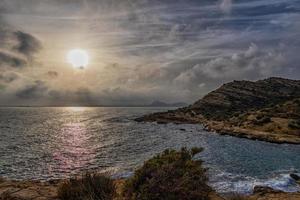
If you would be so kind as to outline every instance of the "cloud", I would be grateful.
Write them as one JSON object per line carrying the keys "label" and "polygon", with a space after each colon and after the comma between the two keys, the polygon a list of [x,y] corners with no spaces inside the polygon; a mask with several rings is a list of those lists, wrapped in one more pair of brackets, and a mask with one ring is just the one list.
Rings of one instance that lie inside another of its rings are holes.
{"label": "cloud", "polygon": [[220,3],[220,8],[222,11],[222,12],[226,13],[230,13],[232,9],[232,4],[233,4],[232,0],[222,0],[221,5]]}
{"label": "cloud", "polygon": [[0,50],[0,66],[8,66],[16,68],[20,68],[26,66],[27,62],[26,59],[23,58],[11,53],[7,52],[1,52]]}
{"label": "cloud", "polygon": [[[274,0],[245,1],[223,0],[160,1],[156,0],[129,1],[89,0],[57,0],[49,1],[29,0],[25,2],[20,0],[4,0],[0,2],[6,22],[0,21],[0,38],[2,58],[0,72],[11,71],[18,72],[22,77],[7,84],[2,77],[1,83],[6,86],[6,93],[0,93],[0,103],[15,102],[16,93],[23,90],[37,90],[38,86],[31,80],[42,80],[45,92],[39,92],[35,95],[18,95],[23,96],[38,96],[41,103],[77,104],[141,104],[158,100],[169,102],[180,101],[192,102],[223,83],[237,79],[255,80],[271,76],[280,76],[299,79],[300,69],[298,65],[300,58],[298,54],[300,45],[299,35],[300,29],[300,4],[293,0],[282,1]],[[85,69],[79,72],[67,67],[63,55],[69,49],[79,47],[90,51],[91,64]],[[28,104],[35,103],[35,99],[26,98]],[[35,65],[37,60],[40,65]],[[12,93],[13,97],[8,98]]]}
{"label": "cloud", "polygon": [[1,44],[0,51],[0,66],[17,68],[21,68],[26,66],[32,61],[34,54],[38,53],[42,49],[42,45],[40,41],[34,36],[28,33],[21,31],[16,31],[14,27],[8,24],[0,14],[0,40]]}
{"label": "cloud", "polygon": [[258,46],[252,43],[246,51],[242,53],[236,53],[231,56],[220,57],[213,59],[206,63],[195,68],[198,70],[202,73],[210,78],[248,78],[254,78],[270,76],[271,75],[282,68],[285,62],[285,58],[283,57],[282,53],[274,50],[267,50],[269,51],[259,50]]}
{"label": "cloud", "polygon": [[186,70],[188,71],[181,72],[174,80],[174,82],[180,85],[185,85],[191,83],[196,79],[197,79],[197,74],[192,71],[194,70]]}
{"label": "cloud", "polygon": [[282,52],[288,52],[287,49],[278,47],[274,49],[262,49],[258,47],[255,43],[251,43],[248,48],[243,51],[236,53],[229,54],[210,59],[194,61],[194,65],[179,73],[174,79],[175,83],[180,84],[182,87],[195,88],[196,85],[202,85],[198,88],[203,88],[207,86],[206,82],[215,84],[220,82],[219,81],[227,82],[236,79],[251,79],[251,80],[263,78],[276,74],[280,74],[285,70],[284,66],[288,63],[288,59],[287,55]]}
{"label": "cloud", "polygon": [[47,74],[48,77],[51,78],[57,78],[59,75],[60,74],[56,71],[48,71]]}
{"label": "cloud", "polygon": [[14,34],[16,37],[18,41],[18,44],[13,48],[16,50],[20,53],[26,55],[27,57],[31,57],[33,54],[38,52],[42,47],[42,45],[40,41],[33,36],[27,33],[25,33],[21,31],[16,31],[18,32],[14,32]]}
{"label": "cloud", "polygon": [[36,80],[33,84],[25,86],[25,87],[18,91],[17,91],[16,95],[18,98],[25,99],[36,99],[34,100],[44,97],[48,90],[48,88],[45,82],[40,80]]}
{"label": "cloud", "polygon": [[0,75],[0,81],[3,81],[5,83],[10,83],[18,79],[19,79],[19,75],[17,73],[13,72],[5,72],[1,74]]}
{"label": "cloud", "polygon": [[61,89],[63,90],[52,89],[48,90],[47,97],[48,98],[52,99],[52,102],[49,104],[60,105],[64,105],[62,106],[69,105],[79,105],[83,106],[96,105],[100,105],[99,102],[99,96],[97,97],[95,93],[92,92],[89,88],[81,87],[79,88],[74,89],[76,90],[69,90]]}

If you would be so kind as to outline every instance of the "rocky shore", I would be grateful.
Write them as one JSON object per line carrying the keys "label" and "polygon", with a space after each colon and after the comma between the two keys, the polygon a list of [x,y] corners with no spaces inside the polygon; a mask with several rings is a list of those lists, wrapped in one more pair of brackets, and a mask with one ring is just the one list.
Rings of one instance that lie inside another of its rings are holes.
{"label": "rocky shore", "polygon": [[57,195],[57,189],[60,183],[60,181],[39,182],[40,181],[16,181],[1,179],[0,182],[0,200],[58,200]]}
{"label": "rocky shore", "polygon": [[[0,200],[60,200],[57,193],[59,185],[64,181],[62,180],[58,180],[45,182],[33,181],[14,181],[1,179],[0,184]],[[300,192],[294,193],[287,193],[280,191],[274,190],[268,187],[256,186],[252,195],[248,196],[239,196],[239,198],[244,198],[248,200],[300,200]],[[233,199],[225,196],[227,195],[219,195],[216,193],[212,192],[210,196],[211,200],[222,200]],[[117,192],[120,193],[123,183],[124,185],[124,180],[116,180]],[[116,197],[116,200],[121,200],[120,198]]]}
{"label": "rocky shore", "polygon": [[167,112],[155,113],[141,117],[135,120],[141,122],[174,123],[178,124],[183,123],[203,124],[207,130],[223,134],[252,139],[276,143],[283,143],[300,144],[300,81],[278,78],[270,78],[263,80],[254,82],[248,81],[236,81],[225,84],[218,89],[211,92],[198,101],[188,107],[180,108],[176,110],[171,110]]}

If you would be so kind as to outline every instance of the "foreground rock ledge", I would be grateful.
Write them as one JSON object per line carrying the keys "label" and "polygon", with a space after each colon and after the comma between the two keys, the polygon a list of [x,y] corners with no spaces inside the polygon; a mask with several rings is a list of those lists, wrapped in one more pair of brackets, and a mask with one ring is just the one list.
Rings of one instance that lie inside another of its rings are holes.
{"label": "foreground rock ledge", "polygon": [[11,199],[14,200],[58,200],[57,195],[57,189],[60,182],[58,181],[41,182],[37,181],[16,181],[4,180],[0,179],[0,199],[9,200]]}
{"label": "foreground rock ledge", "polygon": [[[9,199],[16,200],[60,200],[57,196],[57,190],[61,181],[58,180],[45,182],[33,181],[13,181],[0,179],[0,199],[11,200]],[[300,200],[300,192],[294,193],[287,193],[280,191],[274,190],[268,187],[256,186],[254,189],[254,193],[250,196],[248,196],[249,200]],[[211,200],[226,200],[226,197],[222,197],[216,193],[212,193],[210,196]],[[124,184],[124,180],[116,180],[117,189],[117,193],[120,193],[122,185]],[[116,198],[116,200],[123,200],[120,198]]]}

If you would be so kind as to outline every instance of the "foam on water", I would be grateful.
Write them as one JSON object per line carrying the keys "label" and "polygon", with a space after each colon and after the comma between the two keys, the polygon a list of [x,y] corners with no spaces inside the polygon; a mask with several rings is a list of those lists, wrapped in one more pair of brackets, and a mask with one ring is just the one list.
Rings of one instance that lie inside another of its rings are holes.
{"label": "foam on water", "polygon": [[295,180],[290,177],[290,174],[294,172],[292,170],[290,173],[278,174],[277,174],[272,177],[267,178],[263,179],[260,179],[252,177],[240,175],[235,175],[228,173],[220,173],[219,175],[215,176],[215,179],[219,179],[219,181],[211,182],[210,181],[211,186],[215,188],[218,192],[222,193],[233,192],[245,194],[249,194],[252,193],[255,186],[265,186],[270,187],[276,190],[279,190],[287,192],[295,192],[300,191],[300,187],[299,184],[297,184]]}

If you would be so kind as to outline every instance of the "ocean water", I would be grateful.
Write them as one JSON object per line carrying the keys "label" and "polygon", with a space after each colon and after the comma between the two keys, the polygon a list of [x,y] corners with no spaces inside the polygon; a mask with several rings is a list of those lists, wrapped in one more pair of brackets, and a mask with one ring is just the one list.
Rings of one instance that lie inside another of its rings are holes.
{"label": "ocean water", "polygon": [[148,113],[166,110],[166,108],[75,108],[67,107],[65,108],[0,108],[0,176],[18,180],[27,179],[45,180],[69,177],[87,170],[94,170],[111,173],[116,177],[130,176],[135,168],[142,165],[143,161],[162,151],[167,148],[173,148],[178,149],[182,147],[205,147],[205,151],[196,158],[205,160],[205,166],[209,168],[210,185],[220,192],[228,192],[233,191],[243,193],[248,193],[252,191],[254,185],[264,185],[290,192],[300,190],[299,186],[289,177],[290,173],[300,172],[300,145],[274,144],[220,135],[203,130],[202,125],[179,125],[169,124],[161,125],[154,123],[138,123],[132,120],[138,116]]}

